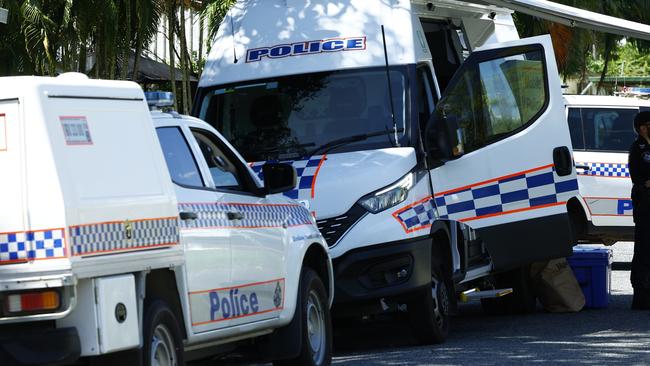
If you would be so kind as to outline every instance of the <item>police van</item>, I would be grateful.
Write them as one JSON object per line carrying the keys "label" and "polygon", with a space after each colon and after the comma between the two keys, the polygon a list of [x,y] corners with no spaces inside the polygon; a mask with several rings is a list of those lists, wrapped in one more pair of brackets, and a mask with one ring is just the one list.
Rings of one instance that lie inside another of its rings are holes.
{"label": "police van", "polygon": [[440,342],[447,336],[449,316],[456,308],[456,293],[478,287],[482,290],[515,288],[496,308],[518,310],[534,309],[535,299],[527,286],[525,266],[534,261],[570,255],[573,243],[567,207],[579,194],[559,79],[550,37],[546,36],[520,40],[512,17],[513,6],[543,18],[571,16],[571,24],[626,29],[648,36],[650,27],[628,22],[538,0],[433,1],[413,0],[355,0],[329,1],[268,0],[237,2],[224,18],[199,83],[193,114],[219,130],[240,152],[262,179],[261,167],[268,162],[291,162],[298,172],[298,187],[284,194],[299,201],[315,215],[334,262],[336,283],[334,311],[338,316],[405,309],[421,342]]}
{"label": "police van", "polygon": [[62,365],[84,360],[93,364],[154,365],[182,365],[187,360],[229,350],[233,344],[254,342],[263,358],[309,365],[328,365],[331,357],[331,329],[329,313],[333,292],[332,268],[326,245],[310,212],[297,202],[276,193],[293,188],[296,178],[294,167],[282,164],[267,164],[263,169],[267,178],[264,186],[230,144],[208,124],[194,118],[159,111],[150,113],[140,86],[129,82],[87,80],[86,76],[65,74],[56,78],[32,77],[0,78],[0,170],[4,172],[0,187],[0,365],[30,364]]}
{"label": "police van", "polygon": [[579,95],[565,95],[567,119],[570,131],[579,186],[580,198],[570,209],[573,225],[580,240],[601,242],[612,245],[617,241],[634,240],[634,227],[630,194],[632,187],[628,165],[628,152],[630,146],[637,136],[633,128],[634,117],[641,110],[650,110],[650,101],[634,98],[607,96]]}

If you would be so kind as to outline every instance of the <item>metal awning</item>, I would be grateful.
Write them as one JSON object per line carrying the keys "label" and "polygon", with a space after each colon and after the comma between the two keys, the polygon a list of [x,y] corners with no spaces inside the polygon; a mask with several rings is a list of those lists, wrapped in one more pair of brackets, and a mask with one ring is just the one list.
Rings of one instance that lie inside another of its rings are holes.
{"label": "metal awning", "polygon": [[650,26],[645,24],[630,21],[553,2],[545,0],[479,0],[478,2],[511,9],[526,14],[572,27],[578,27],[640,39],[650,40]]}

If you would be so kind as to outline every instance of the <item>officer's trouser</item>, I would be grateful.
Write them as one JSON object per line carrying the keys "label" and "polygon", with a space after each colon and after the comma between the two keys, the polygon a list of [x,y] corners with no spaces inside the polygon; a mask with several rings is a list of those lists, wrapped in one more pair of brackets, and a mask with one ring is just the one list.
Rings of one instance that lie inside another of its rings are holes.
{"label": "officer's trouser", "polygon": [[635,232],[634,257],[633,255],[631,274],[631,282],[634,289],[634,298],[633,307],[640,308],[646,308],[650,311],[650,216],[639,217],[636,221]]}

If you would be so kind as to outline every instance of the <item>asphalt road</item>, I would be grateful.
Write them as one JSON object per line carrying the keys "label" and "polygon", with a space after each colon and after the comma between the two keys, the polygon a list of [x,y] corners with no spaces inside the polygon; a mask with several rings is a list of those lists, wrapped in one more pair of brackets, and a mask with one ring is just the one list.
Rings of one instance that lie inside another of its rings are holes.
{"label": "asphalt road", "polygon": [[[605,309],[586,309],[578,313],[566,314],[547,314],[540,306],[535,314],[516,316],[488,316],[483,314],[478,303],[464,304],[461,308],[461,314],[453,319],[451,333],[446,343],[434,346],[419,346],[412,337],[405,321],[389,319],[358,324],[336,324],[335,335],[335,350],[333,364],[341,365],[515,365],[534,363],[610,365],[650,365],[650,312],[629,311],[632,291],[627,270],[612,271],[612,288],[609,307]],[[613,246],[615,267],[626,268],[632,256],[632,243],[618,243]],[[224,365],[243,365],[256,364],[248,359],[233,355],[217,362],[205,360],[196,364],[202,366],[215,364]]]}

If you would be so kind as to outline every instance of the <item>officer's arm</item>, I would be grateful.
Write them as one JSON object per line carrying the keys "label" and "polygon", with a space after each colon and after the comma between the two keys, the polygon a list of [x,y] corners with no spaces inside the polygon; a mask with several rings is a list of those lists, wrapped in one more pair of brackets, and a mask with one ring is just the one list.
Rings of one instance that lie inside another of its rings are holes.
{"label": "officer's arm", "polygon": [[629,168],[630,174],[633,184],[645,185],[645,177],[643,177],[640,170],[642,162],[641,159],[641,151],[639,147],[635,144],[630,148],[629,159]]}

